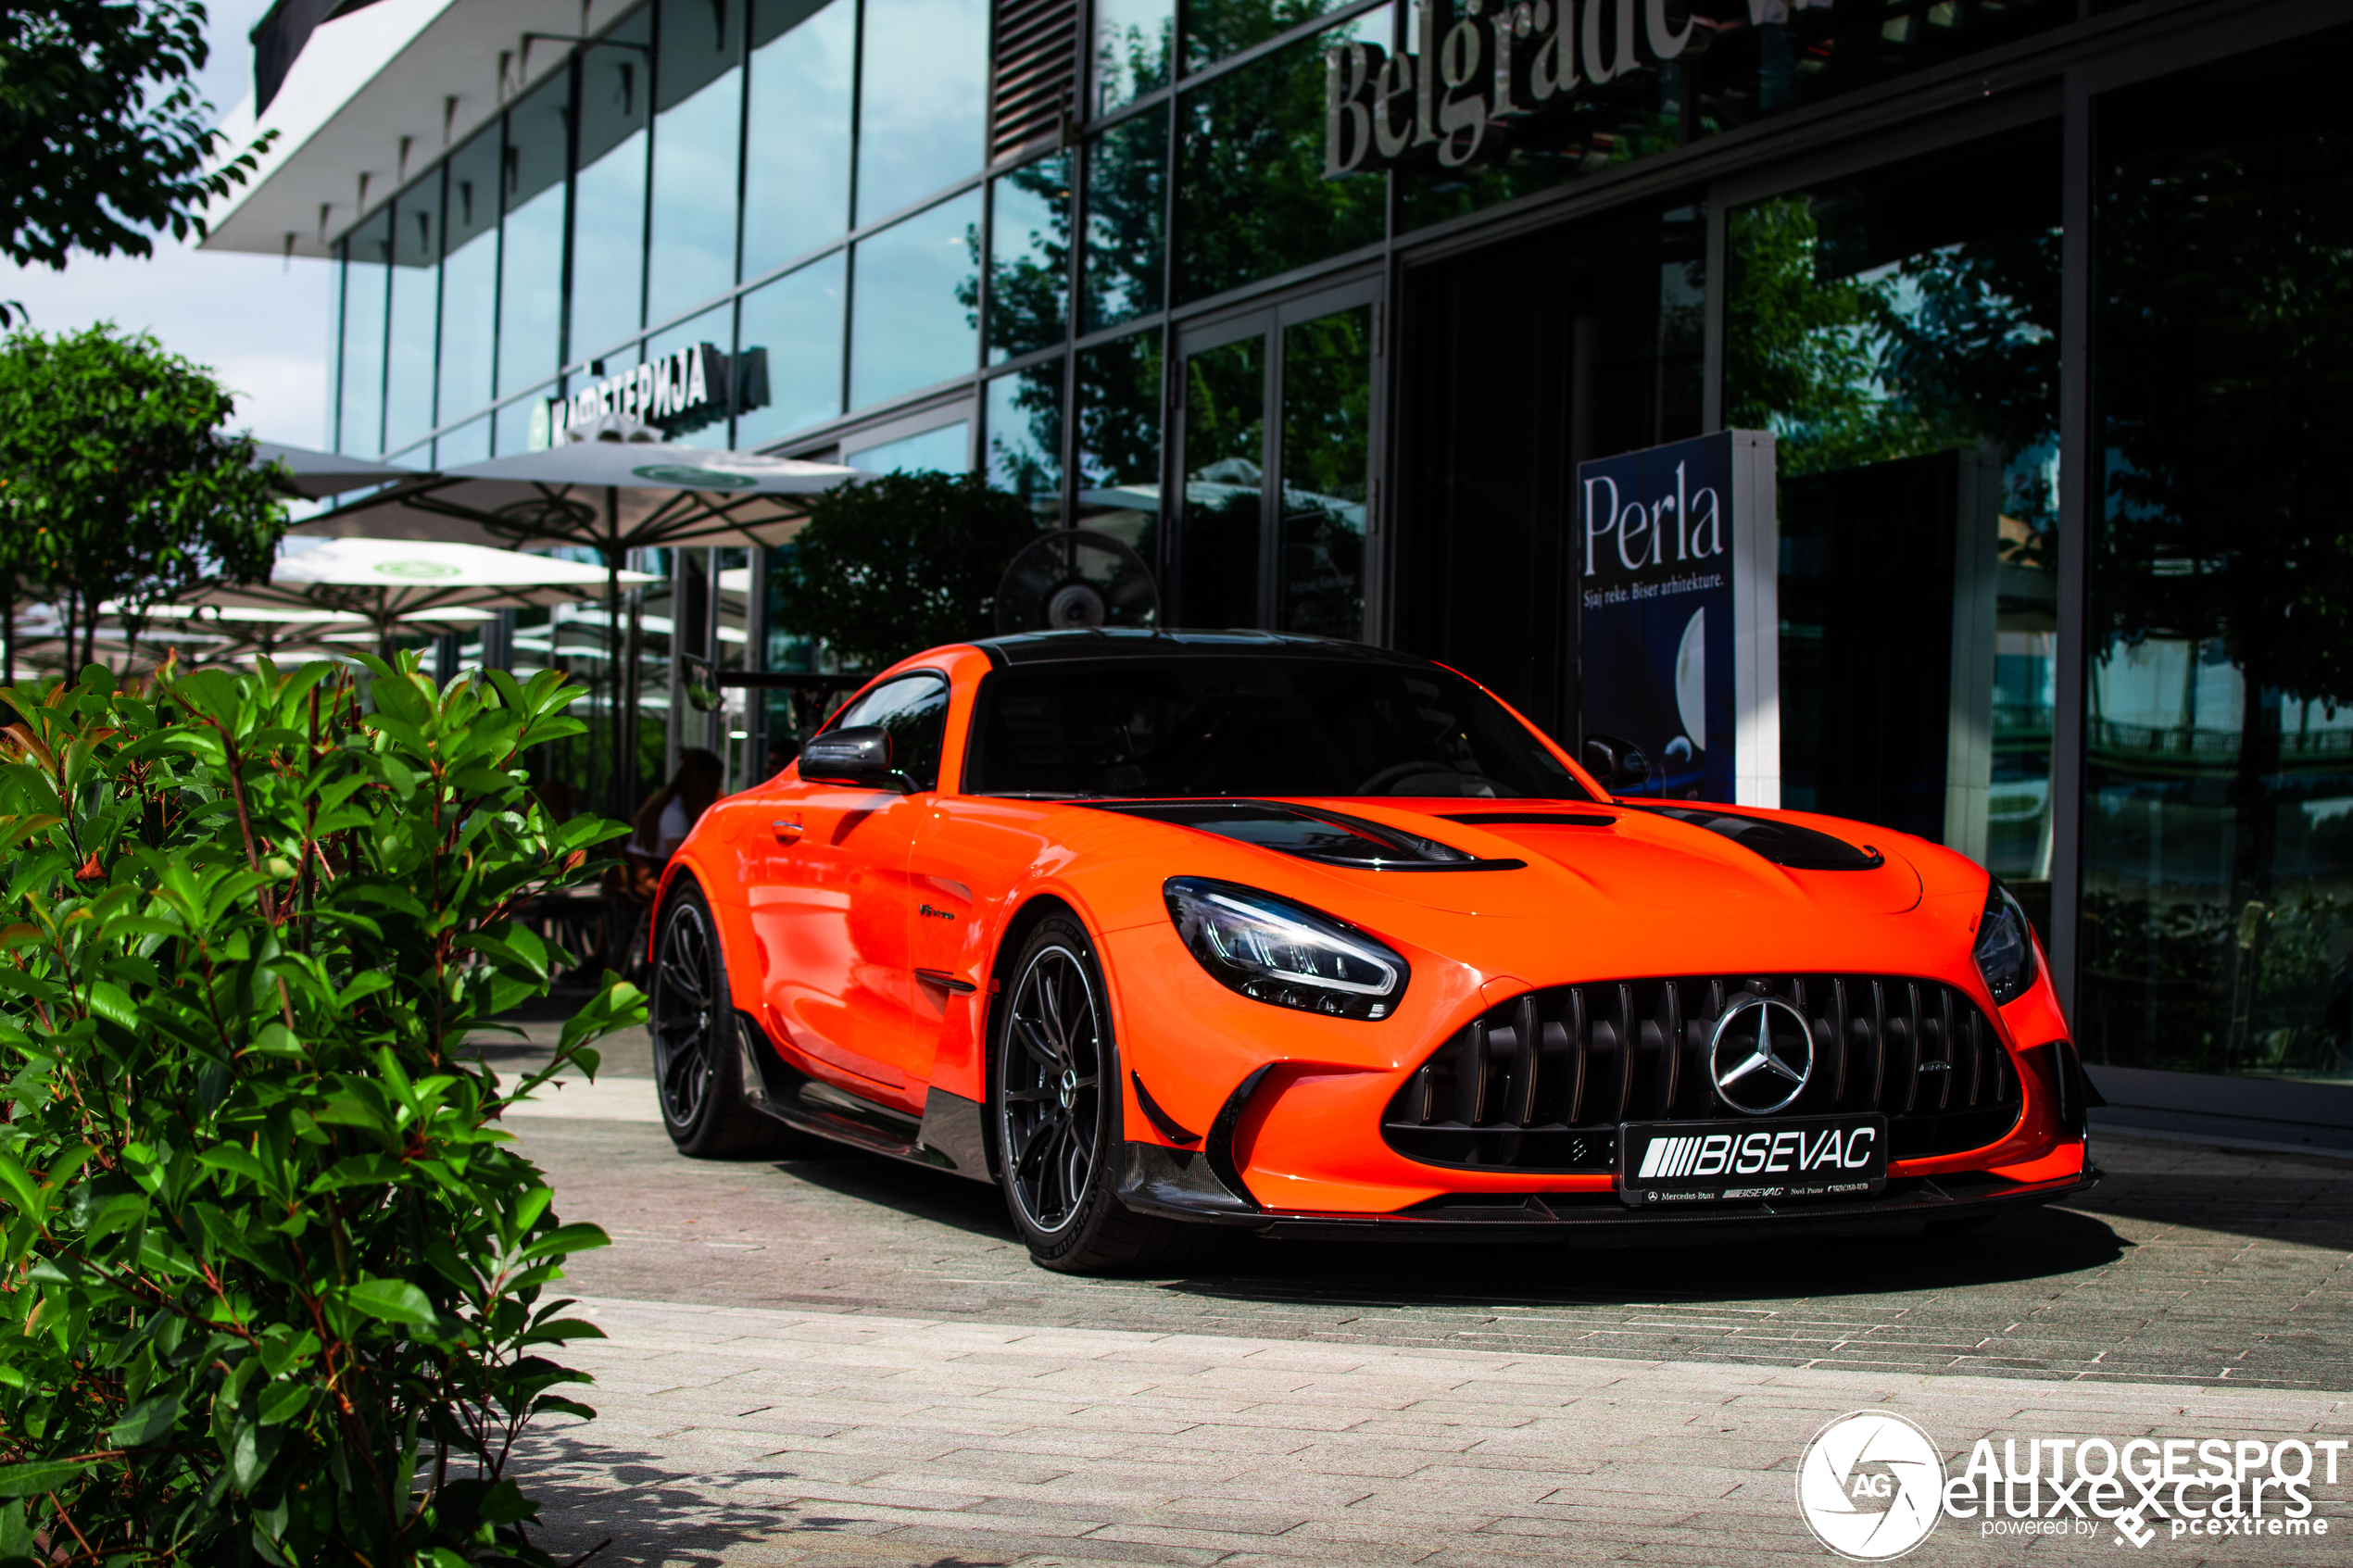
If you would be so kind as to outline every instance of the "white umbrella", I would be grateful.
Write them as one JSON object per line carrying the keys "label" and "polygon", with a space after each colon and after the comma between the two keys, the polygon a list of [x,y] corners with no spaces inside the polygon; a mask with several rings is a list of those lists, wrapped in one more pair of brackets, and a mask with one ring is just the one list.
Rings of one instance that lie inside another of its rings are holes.
{"label": "white umbrella", "polygon": [[628,586],[656,582],[650,574],[607,570],[568,559],[459,543],[344,537],[287,539],[266,583],[217,586],[180,598],[179,607],[205,607],[218,617],[259,618],[328,614],[374,627],[379,642],[388,639],[397,626],[419,630],[421,621],[442,625],[487,619],[498,608],[594,599],[616,577]]}
{"label": "white umbrella", "polygon": [[395,485],[294,525],[301,534],[429,540],[483,545],[563,545],[595,549],[606,565],[610,668],[614,672],[615,696],[610,711],[617,810],[625,815],[631,803],[620,796],[626,740],[618,683],[625,662],[620,608],[622,567],[630,549],[698,546],[773,546],[788,542],[802,524],[810,497],[866,476],[854,468],[640,439],[618,439],[610,431],[598,437],[472,463]]}
{"label": "white umbrella", "polygon": [[256,464],[283,463],[290,472],[293,492],[306,498],[318,499],[355,489],[420,477],[419,470],[405,466],[371,461],[344,455],[268,442],[256,442]]}
{"label": "white umbrella", "polygon": [[448,541],[484,545],[568,545],[593,548],[614,563],[630,549],[660,546],[773,545],[788,542],[802,523],[810,497],[866,475],[849,467],[658,442],[590,440],[497,458],[417,478],[296,523],[296,533]]}

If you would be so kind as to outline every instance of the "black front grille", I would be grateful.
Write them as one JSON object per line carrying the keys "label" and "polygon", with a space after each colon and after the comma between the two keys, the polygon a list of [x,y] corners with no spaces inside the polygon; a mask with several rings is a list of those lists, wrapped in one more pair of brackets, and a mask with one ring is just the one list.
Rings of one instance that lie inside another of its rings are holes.
{"label": "black front grille", "polygon": [[1547,988],[1491,1009],[1444,1042],[1393,1098],[1384,1115],[1383,1138],[1409,1159],[1440,1165],[1569,1173],[1614,1170],[1618,1123],[1737,1117],[1716,1096],[1708,1061],[1715,1022],[1742,994],[1779,997],[1795,1005],[1811,1022],[1817,1060],[1804,1093],[1779,1115],[1794,1116],[1877,1110],[1889,1116],[1891,1157],[1904,1159],[1974,1148],[1996,1141],[2015,1124],[2024,1103],[2016,1068],[1990,1022],[1965,993],[1938,982],[1881,976],[1812,974],[1654,979]]}

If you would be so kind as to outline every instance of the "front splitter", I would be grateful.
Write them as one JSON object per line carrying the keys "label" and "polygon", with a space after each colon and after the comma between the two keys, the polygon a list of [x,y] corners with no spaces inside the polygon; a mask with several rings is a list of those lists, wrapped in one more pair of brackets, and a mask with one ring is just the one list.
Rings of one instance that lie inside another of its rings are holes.
{"label": "front splitter", "polygon": [[1505,1243],[1547,1242],[1592,1247],[1681,1246],[1795,1236],[1902,1235],[1975,1223],[2071,1197],[2096,1185],[2102,1173],[2088,1162],[2081,1173],[2045,1182],[2013,1182],[1982,1173],[1891,1181],[1881,1192],[1868,1198],[1744,1203],[1692,1210],[1629,1209],[1612,1193],[1455,1194],[1392,1213],[1370,1215],[1269,1210],[1227,1187],[1197,1155],[1131,1143],[1120,1196],[1127,1207],[1177,1220],[1249,1230],[1272,1238],[1306,1240]]}

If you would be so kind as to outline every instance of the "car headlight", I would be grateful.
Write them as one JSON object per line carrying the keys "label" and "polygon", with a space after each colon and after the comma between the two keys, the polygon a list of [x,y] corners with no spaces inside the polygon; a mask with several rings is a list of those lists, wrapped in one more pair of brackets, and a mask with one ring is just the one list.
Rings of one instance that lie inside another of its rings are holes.
{"label": "car headlight", "polygon": [[1400,955],[1339,921],[1277,897],[1245,886],[1202,878],[1181,877],[1166,881],[1164,890],[1170,914],[1185,945],[1205,970],[1224,985],[1255,1000],[1331,1016],[1374,1020],[1394,1012],[1409,979],[1409,967]]}
{"label": "car headlight", "polygon": [[1972,954],[1996,1005],[2005,1005],[2021,996],[2035,981],[2037,970],[2030,925],[2021,906],[1997,877],[1991,880],[1986,902]]}

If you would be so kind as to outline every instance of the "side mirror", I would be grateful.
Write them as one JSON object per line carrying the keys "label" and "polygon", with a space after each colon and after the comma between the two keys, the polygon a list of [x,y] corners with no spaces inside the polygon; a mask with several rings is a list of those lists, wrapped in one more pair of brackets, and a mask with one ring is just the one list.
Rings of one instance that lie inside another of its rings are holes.
{"label": "side mirror", "polygon": [[1597,733],[1587,737],[1583,750],[1584,764],[1612,794],[1629,793],[1647,782],[1652,774],[1647,756],[1632,743],[1607,734]]}
{"label": "side mirror", "polygon": [[801,778],[806,782],[903,789],[900,776],[893,770],[889,732],[881,726],[860,726],[836,730],[812,738],[801,746],[799,759]]}

